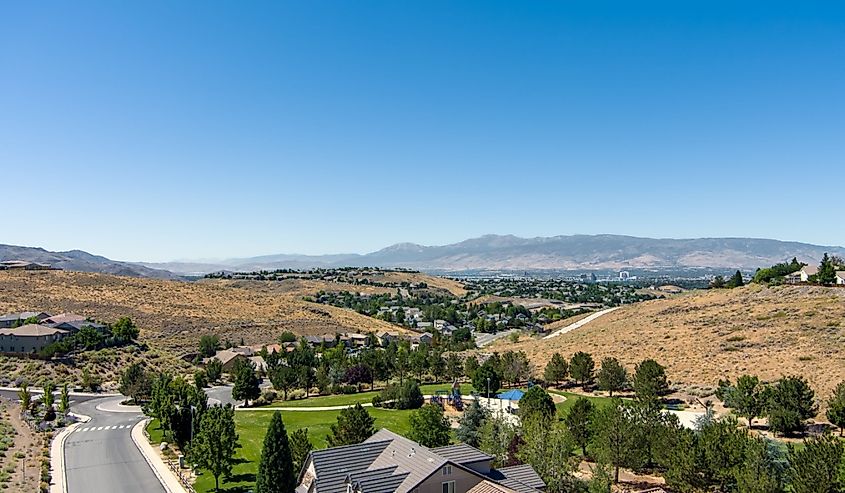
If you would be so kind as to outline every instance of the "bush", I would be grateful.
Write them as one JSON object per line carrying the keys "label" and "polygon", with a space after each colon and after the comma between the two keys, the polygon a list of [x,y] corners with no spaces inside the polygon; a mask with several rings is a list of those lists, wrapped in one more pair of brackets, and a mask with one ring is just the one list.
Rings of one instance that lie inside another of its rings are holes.
{"label": "bush", "polygon": [[382,407],[382,402],[383,404],[382,398],[380,394],[378,394],[373,397],[371,402],[374,408],[375,407]]}
{"label": "bush", "polygon": [[300,400],[306,398],[306,394],[305,390],[301,389],[295,389],[297,390],[289,391],[287,399],[290,400]]}
{"label": "bush", "polygon": [[392,384],[382,391],[380,397],[383,407],[403,410],[420,408],[424,404],[424,399],[417,382],[410,379],[401,384]]}
{"label": "bush", "polygon": [[353,385],[334,385],[331,389],[331,394],[353,394],[358,393],[358,388]]}
{"label": "bush", "polygon": [[268,402],[272,402],[276,400],[278,396],[278,394],[273,390],[265,390],[260,397],[264,399],[264,400]]}

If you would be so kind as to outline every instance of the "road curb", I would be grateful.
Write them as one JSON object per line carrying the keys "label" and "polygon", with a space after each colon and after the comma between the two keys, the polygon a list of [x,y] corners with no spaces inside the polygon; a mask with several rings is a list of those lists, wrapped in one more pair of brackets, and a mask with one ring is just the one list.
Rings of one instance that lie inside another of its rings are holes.
{"label": "road curb", "polygon": [[64,448],[67,437],[78,427],[83,423],[90,421],[90,416],[72,413],[67,414],[78,418],[80,422],[75,423],[65,428],[57,435],[53,439],[51,443],[50,452],[51,475],[52,479],[50,490],[51,493],[67,493],[67,483]]}
{"label": "road curb", "polygon": [[134,443],[147,463],[154,473],[164,489],[169,493],[188,493],[170,469],[166,465],[147,440],[143,431],[151,420],[150,417],[140,421],[133,426],[130,434]]}

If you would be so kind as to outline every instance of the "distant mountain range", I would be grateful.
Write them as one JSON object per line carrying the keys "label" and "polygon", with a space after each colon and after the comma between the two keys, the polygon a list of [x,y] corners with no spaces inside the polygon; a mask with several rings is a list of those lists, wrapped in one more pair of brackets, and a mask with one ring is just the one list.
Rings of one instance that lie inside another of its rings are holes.
{"label": "distant mountain range", "polygon": [[434,272],[456,272],[474,270],[605,270],[628,269],[671,270],[700,268],[753,270],[795,257],[809,263],[817,263],[825,252],[845,256],[845,248],[765,239],[739,238],[660,239],[613,235],[581,235],[527,238],[513,236],[487,235],[449,245],[427,246],[410,243],[401,243],[367,254],[345,254],[314,256],[285,254],[233,259],[207,263],[175,262],[171,263],[143,263],[144,266],[186,274],[193,274],[224,270],[248,271],[287,268],[297,269],[350,266],[401,267]]}
{"label": "distant mountain range", "polygon": [[95,255],[79,250],[75,250],[63,252],[52,252],[41,248],[6,245],[0,244],[0,261],[7,260],[22,260],[44,264],[66,270],[88,272],[94,272],[135,277],[146,277],[166,279],[176,279],[182,276],[166,270],[152,268],[137,264],[110,260],[105,257]]}
{"label": "distant mountain range", "polygon": [[134,276],[169,278],[219,271],[252,271],[256,270],[326,268],[350,266],[401,267],[433,272],[455,272],[477,270],[521,271],[542,270],[613,270],[622,269],[673,270],[703,268],[752,270],[796,257],[805,263],[816,264],[825,252],[845,257],[845,248],[766,239],[736,238],[660,239],[613,235],[581,235],[527,238],[513,236],[488,235],[448,245],[434,247],[402,242],[368,254],[302,255],[282,254],[208,262],[185,261],[160,263],[115,261],[81,251],[51,252],[38,248],[0,245],[0,260],[28,260],[66,269]]}

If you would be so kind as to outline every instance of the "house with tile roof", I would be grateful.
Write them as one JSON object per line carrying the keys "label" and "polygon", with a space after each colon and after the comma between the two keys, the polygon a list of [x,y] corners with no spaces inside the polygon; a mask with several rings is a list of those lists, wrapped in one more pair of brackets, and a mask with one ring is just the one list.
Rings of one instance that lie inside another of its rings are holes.
{"label": "house with tile roof", "polygon": [[545,490],[545,485],[537,473],[528,465],[497,469],[492,468],[492,457],[466,444],[460,444],[430,449],[385,429],[381,429],[363,443],[313,451],[308,456],[299,475],[297,493],[388,493],[392,492],[409,493],[537,493]]}
{"label": "house with tile roof", "polygon": [[14,328],[6,328],[0,329],[0,352],[5,353],[36,353],[45,347],[59,341],[71,333],[68,331],[40,324],[27,324],[22,326]]}

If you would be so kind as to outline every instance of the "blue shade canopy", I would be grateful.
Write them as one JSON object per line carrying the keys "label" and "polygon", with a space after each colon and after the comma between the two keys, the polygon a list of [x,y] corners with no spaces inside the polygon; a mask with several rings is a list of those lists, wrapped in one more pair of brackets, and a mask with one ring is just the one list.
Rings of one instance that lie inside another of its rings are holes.
{"label": "blue shade canopy", "polygon": [[524,392],[518,389],[513,389],[506,392],[501,393],[496,396],[500,399],[507,400],[516,401],[520,400],[524,393]]}

